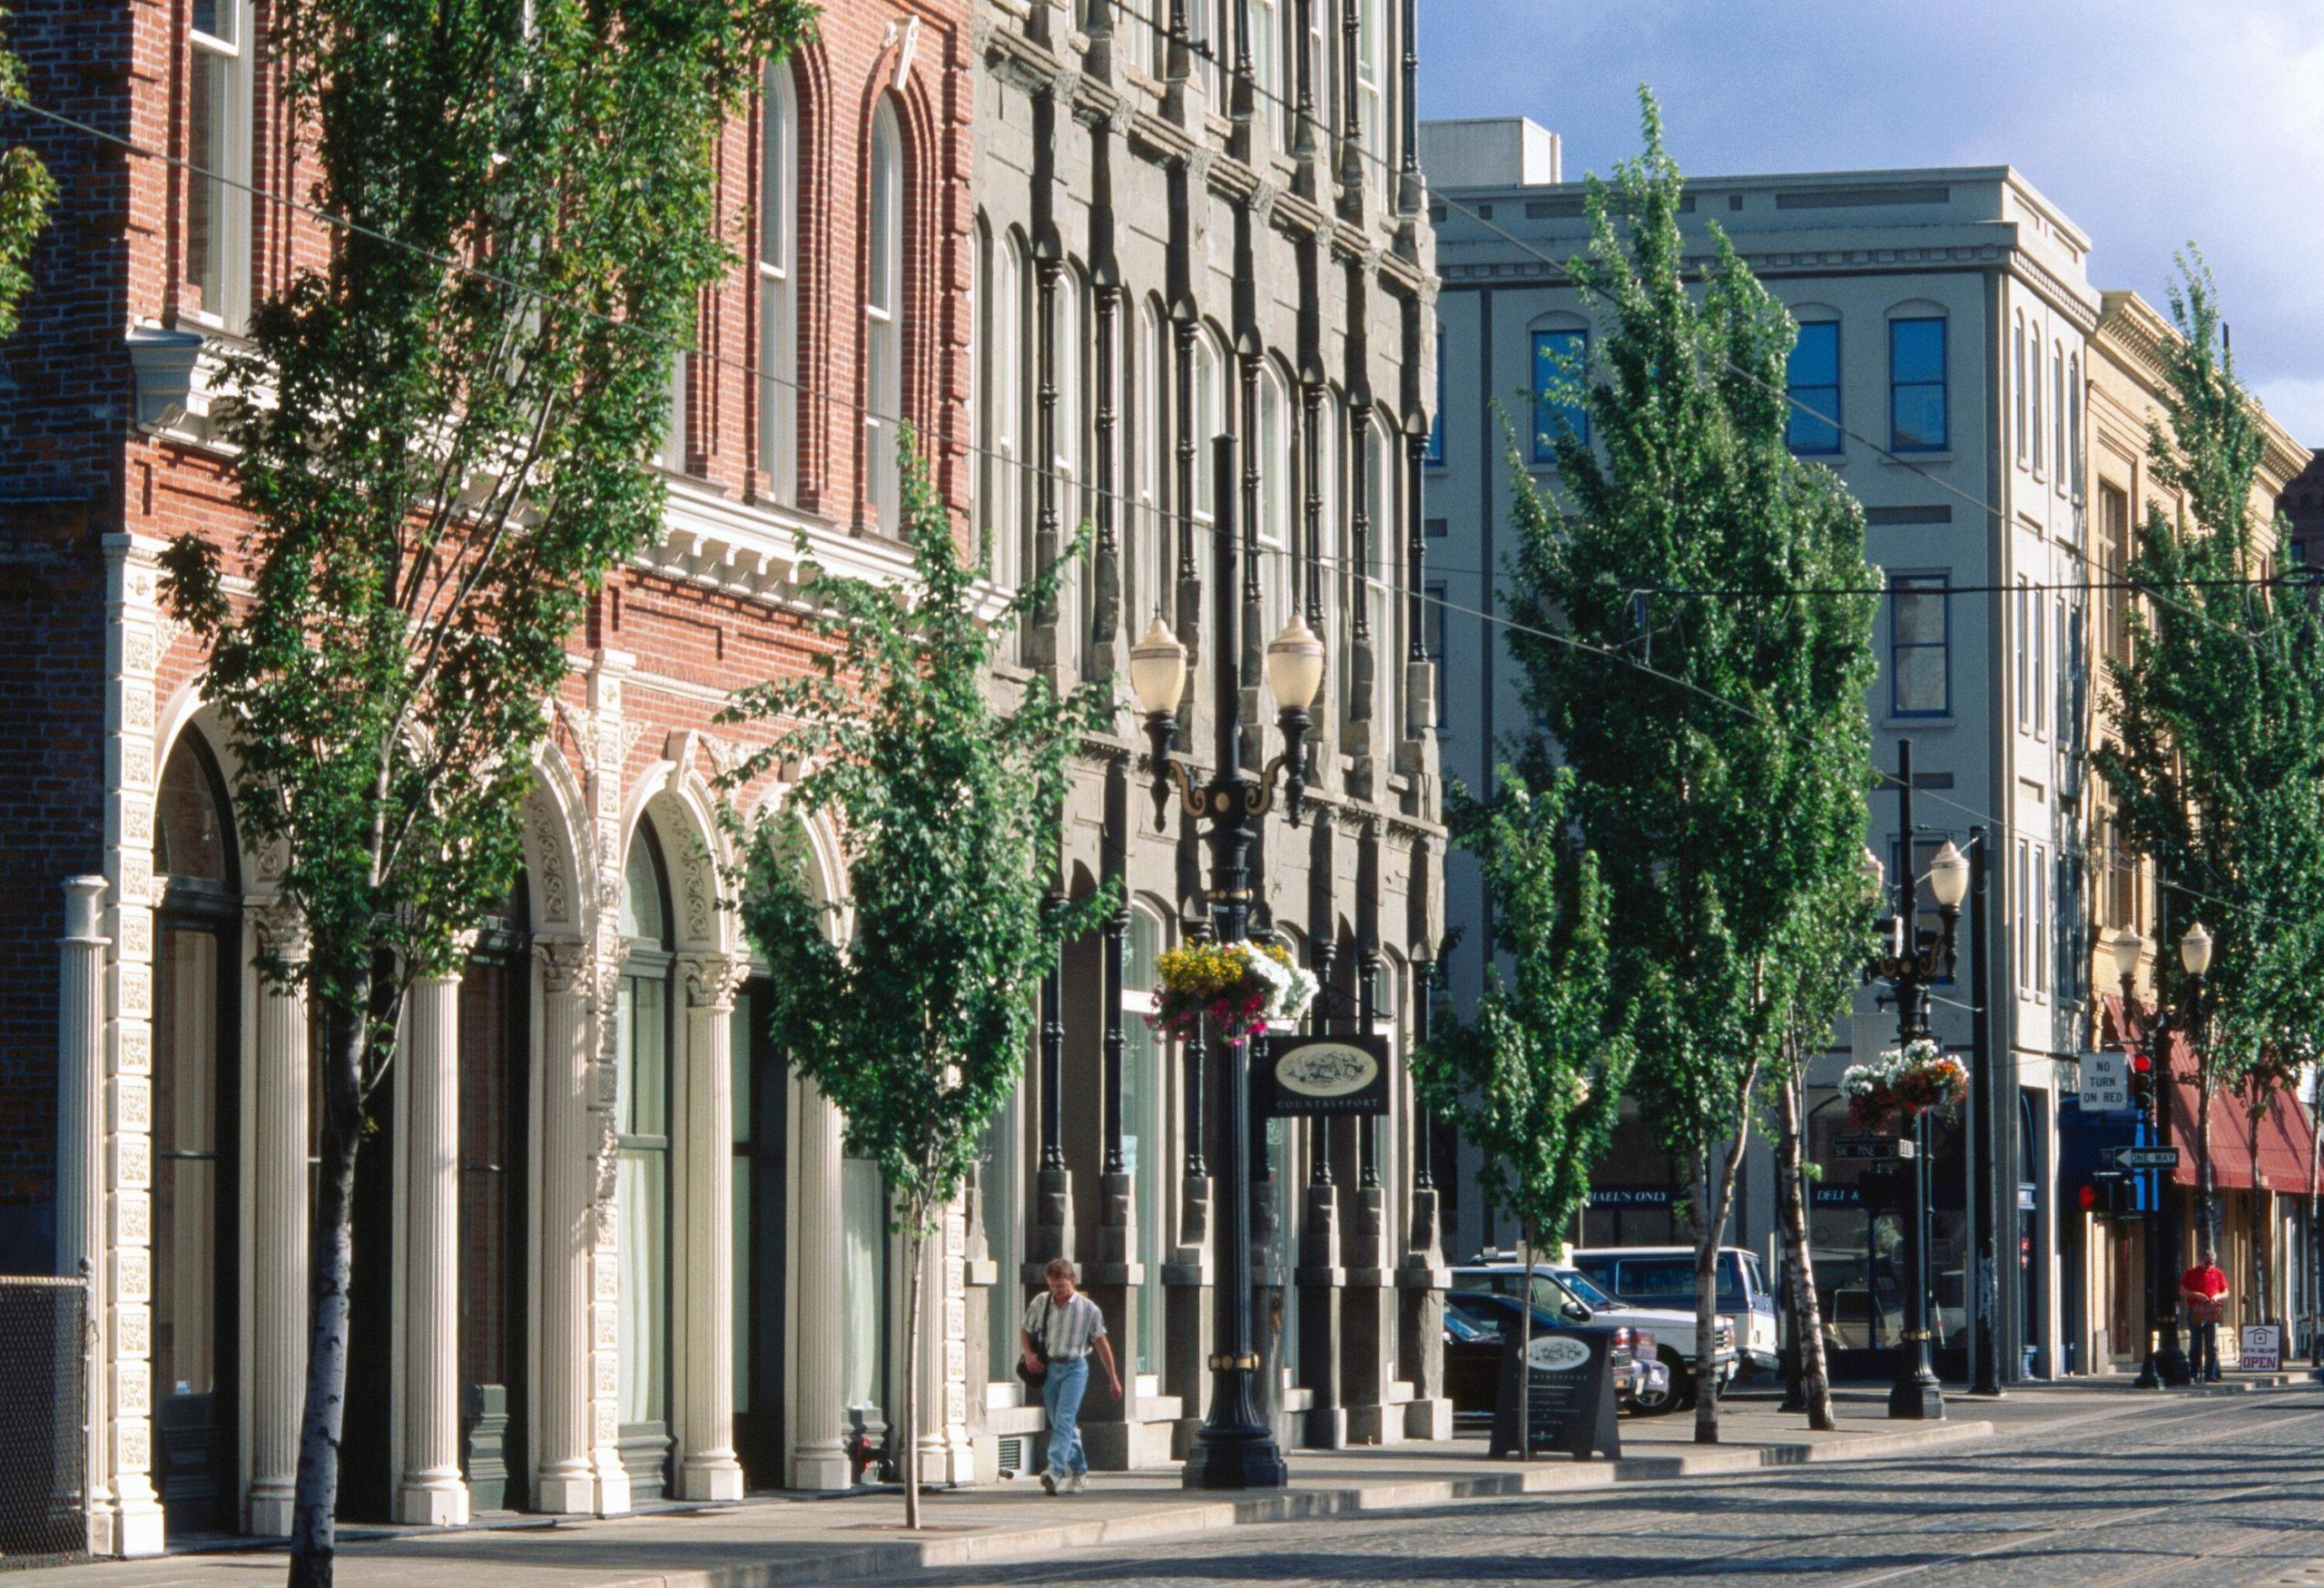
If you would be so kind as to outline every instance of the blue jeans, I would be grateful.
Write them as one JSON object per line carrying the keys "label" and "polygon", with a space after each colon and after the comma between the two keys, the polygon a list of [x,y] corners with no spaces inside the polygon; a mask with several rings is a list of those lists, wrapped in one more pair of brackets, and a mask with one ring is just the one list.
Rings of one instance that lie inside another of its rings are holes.
{"label": "blue jeans", "polygon": [[2192,1343],[2194,1346],[2191,1366],[2197,1380],[2214,1382],[2219,1381],[2221,1375],[2218,1344],[2219,1322],[2205,1320],[2191,1323]]}
{"label": "blue jeans", "polygon": [[1049,1423],[1048,1471],[1059,1478],[1088,1472],[1088,1464],[1077,1421],[1088,1380],[1088,1361],[1085,1358],[1050,1362],[1043,1381],[1042,1398]]}

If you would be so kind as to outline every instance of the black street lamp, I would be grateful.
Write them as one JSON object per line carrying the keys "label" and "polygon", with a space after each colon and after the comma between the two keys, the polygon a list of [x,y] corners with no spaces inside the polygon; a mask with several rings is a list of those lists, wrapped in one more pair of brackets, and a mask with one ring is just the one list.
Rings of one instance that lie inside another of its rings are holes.
{"label": "black street lamp", "polygon": [[[1325,647],[1295,614],[1266,648],[1265,677],[1280,706],[1285,748],[1256,779],[1241,764],[1240,605],[1245,595],[1239,567],[1243,549],[1234,519],[1235,492],[1219,490],[1215,526],[1215,622],[1210,640],[1216,689],[1214,760],[1208,783],[1171,752],[1188,675],[1187,649],[1157,615],[1129,655],[1130,683],[1152,744],[1157,823],[1165,817],[1173,783],[1186,815],[1206,826],[1213,863],[1208,901],[1217,942],[1235,944],[1246,938],[1253,902],[1248,860],[1259,823],[1272,808],[1279,774],[1290,820],[1297,824],[1305,782],[1308,710],[1322,688]],[[1254,1381],[1258,1366],[1251,1320],[1251,1163],[1247,1038],[1226,1043],[1227,1117],[1218,1152],[1228,1208],[1216,1320],[1221,1348],[1209,1357],[1212,1384],[1209,1409],[1183,1467],[1185,1487],[1206,1489],[1281,1488],[1289,1475],[1272,1433],[1258,1416]],[[1234,438],[1214,439],[1215,479],[1237,479]]]}
{"label": "black street lamp", "polygon": [[[1940,912],[1941,932],[1926,934],[1918,930],[1911,743],[1898,743],[1898,787],[1902,862],[1896,882],[1896,914],[1887,922],[1888,952],[1875,957],[1867,968],[1867,979],[1888,982],[1897,1009],[1901,1047],[1931,1037],[1927,1013],[1927,984],[1952,976],[1961,905],[1970,883],[1970,863],[1948,838],[1931,863],[1927,880]],[[1944,1397],[1930,1360],[1928,1234],[1930,1177],[1925,1110],[1913,1113],[1909,1137],[1910,1158],[1904,1176],[1909,1193],[1904,1228],[1904,1322],[1889,1398],[1890,1417],[1933,1420],[1945,1417]],[[1874,856],[1867,869],[1876,875],[1884,869]]]}
{"label": "black street lamp", "polygon": [[[2197,1030],[2205,1013],[2205,983],[2215,940],[2198,920],[2181,937],[2179,946],[2181,965],[2190,980],[2189,996],[2181,1006],[2158,1005],[2150,1019],[2137,994],[2135,976],[2147,945],[2135,931],[2126,929],[2110,946],[2123,991],[2123,1046],[2133,1068],[2143,1066],[2152,1081],[2149,1123],[2157,1146],[2170,1146],[2169,1082],[2171,1038]],[[2176,1278],[2177,1221],[2165,1211],[2164,1196],[2170,1170],[2152,1168],[2148,1241],[2148,1290],[2149,1346],[2135,1388],[2158,1388],[2191,1383],[2192,1373],[2179,1336]]]}

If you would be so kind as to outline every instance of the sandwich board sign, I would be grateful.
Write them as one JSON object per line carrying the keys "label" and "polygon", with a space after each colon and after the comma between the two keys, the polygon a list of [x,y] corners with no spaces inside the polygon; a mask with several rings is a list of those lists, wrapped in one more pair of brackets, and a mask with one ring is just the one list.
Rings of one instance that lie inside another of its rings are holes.
{"label": "sandwich board sign", "polygon": [[[1543,1328],[1537,1324],[1525,1361],[1521,1413],[1527,1420],[1530,1449],[1540,1453],[1562,1452],[1587,1461],[1595,1451],[1612,1460],[1621,1459],[1612,1357],[1613,1331],[1606,1328],[1566,1330]],[[1494,1458],[1516,1454],[1520,1447],[1517,1419],[1521,1414],[1519,1334],[1512,1317],[1505,1332],[1500,1386],[1492,1434],[1491,1454]]]}
{"label": "sandwich board sign", "polygon": [[2245,1326],[2240,1329],[2239,1344],[2239,1366],[2245,1371],[2275,1372],[2281,1369],[2281,1328],[2271,1324]]}

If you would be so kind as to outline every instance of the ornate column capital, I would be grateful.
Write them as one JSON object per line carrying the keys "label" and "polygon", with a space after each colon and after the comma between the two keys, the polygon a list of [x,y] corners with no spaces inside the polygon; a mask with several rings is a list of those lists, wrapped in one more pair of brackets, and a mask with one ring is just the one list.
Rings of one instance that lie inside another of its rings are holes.
{"label": "ornate column capital", "polygon": [[545,991],[552,994],[568,992],[584,989],[591,946],[586,941],[576,939],[554,939],[537,942],[536,950],[543,968]]}
{"label": "ornate column capital", "polygon": [[277,899],[256,906],[252,913],[261,952],[291,965],[303,962],[309,955],[311,940],[304,912],[295,902],[286,899]]}
{"label": "ornate column capital", "polygon": [[749,969],[747,958],[720,954],[694,954],[682,956],[677,962],[685,981],[689,1007],[716,1011],[730,1010],[743,981],[747,979]]}

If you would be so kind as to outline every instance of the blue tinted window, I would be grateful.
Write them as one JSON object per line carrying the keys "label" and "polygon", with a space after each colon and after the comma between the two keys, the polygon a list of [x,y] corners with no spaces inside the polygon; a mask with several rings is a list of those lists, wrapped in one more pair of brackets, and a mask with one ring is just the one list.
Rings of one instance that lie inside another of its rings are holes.
{"label": "blue tinted window", "polygon": [[1828,455],[1842,452],[1839,325],[1834,321],[1802,323],[1789,360],[1787,377],[1787,445],[1799,454]]}
{"label": "blue tinted window", "polygon": [[1532,334],[1533,458],[1536,462],[1554,462],[1556,443],[1560,435],[1570,435],[1585,445],[1590,439],[1588,417],[1579,399],[1589,349],[1589,334],[1585,330],[1537,331]]}
{"label": "blue tinted window", "polygon": [[1945,374],[1946,329],[1943,318],[1895,320],[1890,322],[1892,406],[1892,449],[1900,452],[1943,450],[1948,444]]}

